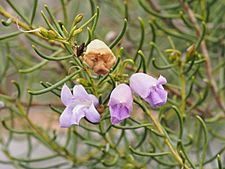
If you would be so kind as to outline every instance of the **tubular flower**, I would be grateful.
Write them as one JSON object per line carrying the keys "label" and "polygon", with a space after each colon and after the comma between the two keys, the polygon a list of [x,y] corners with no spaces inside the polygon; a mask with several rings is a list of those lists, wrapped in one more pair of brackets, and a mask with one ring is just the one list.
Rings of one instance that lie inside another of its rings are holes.
{"label": "tubular flower", "polygon": [[122,121],[130,116],[130,112],[131,112],[133,108],[132,103],[133,103],[133,99],[131,90],[129,86],[125,84],[120,84],[113,90],[110,96],[110,99],[108,104],[110,112],[111,118],[111,123],[114,124],[120,123]]}
{"label": "tubular flower", "polygon": [[136,73],[132,75],[130,79],[130,86],[133,91],[142,98],[146,101],[154,108],[161,106],[166,103],[167,99],[167,92],[163,87],[162,85],[167,83],[167,79],[160,75],[161,76],[157,79],[153,78],[153,77],[148,75],[144,73]]}
{"label": "tubular flower", "polygon": [[102,75],[107,74],[112,66],[115,64],[116,60],[116,58],[109,47],[102,41],[101,40],[95,39],[88,44],[87,49],[85,53],[83,58],[86,63],[93,69],[95,73]]}
{"label": "tubular flower", "polygon": [[100,116],[97,110],[96,111],[96,107],[98,104],[98,100],[94,95],[90,94],[88,94],[82,85],[75,85],[73,89],[73,95],[70,90],[66,84],[65,83],[61,91],[61,99],[62,103],[67,107],[65,109],[61,115],[59,120],[60,124],[61,127],[65,128],[69,127],[73,124],[79,125],[79,120],[80,122],[81,118],[86,117],[90,122],[95,123],[99,122],[100,120]]}

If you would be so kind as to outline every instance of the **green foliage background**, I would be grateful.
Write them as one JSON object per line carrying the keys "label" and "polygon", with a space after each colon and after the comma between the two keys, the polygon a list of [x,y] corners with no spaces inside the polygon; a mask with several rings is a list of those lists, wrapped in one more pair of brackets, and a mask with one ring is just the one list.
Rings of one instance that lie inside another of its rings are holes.
{"label": "green foliage background", "polygon": [[[0,100],[5,106],[0,108],[0,117],[2,124],[0,129],[2,133],[0,137],[1,149],[0,163],[5,166],[11,165],[16,168],[77,168],[81,167],[92,168],[186,168],[223,168],[225,144],[224,130],[225,98],[225,40],[225,0],[169,0],[56,0],[43,1],[39,0],[7,0],[0,2],[0,17],[2,21],[0,28]],[[110,124],[107,103],[111,90],[118,84],[123,82],[127,83],[131,74],[139,71],[143,71],[156,77],[161,74],[167,78],[168,82],[166,89],[169,93],[168,103],[159,109],[153,110],[143,101],[135,96],[135,108],[130,118],[116,127]],[[61,87],[66,80],[71,87],[76,83],[82,83],[89,92],[96,94],[102,101],[104,108],[103,116],[100,124],[94,125],[82,120],[81,125],[72,127],[68,129],[59,129],[57,120],[64,107],[60,102],[60,93]],[[95,38],[102,40],[111,47],[118,61],[107,76],[98,76],[87,67],[77,55],[76,50],[82,43],[86,45]],[[63,24],[69,33],[75,17],[81,13],[84,17],[81,22],[77,24],[77,28],[83,27],[82,32],[73,35],[70,41],[62,28]],[[47,31],[52,30],[55,37],[43,36],[40,31],[25,33],[20,31],[36,30],[41,27]],[[14,142],[21,144],[20,149],[12,149]],[[37,153],[40,145],[47,154]],[[50,27],[46,22],[43,16],[50,22]]]}

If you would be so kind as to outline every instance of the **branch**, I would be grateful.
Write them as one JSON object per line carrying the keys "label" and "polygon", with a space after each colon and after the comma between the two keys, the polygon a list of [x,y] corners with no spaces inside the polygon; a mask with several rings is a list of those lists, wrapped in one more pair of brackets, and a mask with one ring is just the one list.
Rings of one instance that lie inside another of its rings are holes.
{"label": "branch", "polygon": [[[19,21],[18,18],[15,17],[9,13],[1,6],[0,7],[0,15],[1,15],[7,18],[11,18],[11,19],[14,24],[18,24],[19,26],[25,30],[29,31],[29,30],[33,29],[33,28],[23,22]],[[43,36],[38,32],[30,32],[33,34],[47,41],[48,41],[47,39],[43,38]],[[63,46],[59,44],[54,42],[51,42],[51,45],[55,45],[61,47]]]}
{"label": "branch", "polygon": [[[217,86],[212,74],[212,69],[210,57],[208,51],[205,40],[203,39],[200,46],[202,53],[205,58],[205,68],[208,80],[209,80],[209,84],[213,95],[215,99],[217,104],[221,109],[224,113],[225,115],[225,107],[222,102],[220,97],[217,91],[218,91]],[[193,12],[187,3],[182,0],[180,0],[181,5],[188,15],[189,19],[193,25],[195,29],[196,35],[199,39],[201,35],[201,29],[198,24],[197,21],[197,20]]]}
{"label": "branch", "polygon": [[[31,27],[24,23],[18,20],[19,19],[13,16],[9,13],[1,6],[0,7],[0,14],[5,17],[7,18],[11,18],[13,23],[16,24],[18,23],[19,26],[26,30],[28,30],[33,29]],[[32,32],[32,34],[35,34],[37,36],[42,37],[40,33],[38,32]]]}

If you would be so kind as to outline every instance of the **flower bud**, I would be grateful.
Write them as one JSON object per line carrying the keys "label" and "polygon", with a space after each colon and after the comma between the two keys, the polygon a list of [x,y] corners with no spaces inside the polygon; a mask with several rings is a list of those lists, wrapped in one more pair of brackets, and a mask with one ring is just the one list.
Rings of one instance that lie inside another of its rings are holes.
{"label": "flower bud", "polygon": [[74,19],[73,24],[73,26],[80,22],[83,18],[83,15],[82,14],[78,14]]}
{"label": "flower bud", "polygon": [[12,22],[12,18],[7,19],[6,21],[2,19],[1,22],[4,26],[9,26]]}
{"label": "flower bud", "polygon": [[133,164],[129,163],[126,163],[123,167],[123,169],[135,169],[136,168]]}
{"label": "flower bud", "polygon": [[48,37],[49,39],[53,39],[57,38],[57,35],[55,31],[51,30],[49,30],[48,33]]}
{"label": "flower bud", "polygon": [[169,53],[169,59],[171,62],[175,62],[180,61],[181,57],[181,55],[180,51],[173,49],[168,49],[164,51],[167,53]]}
{"label": "flower bud", "polygon": [[74,36],[82,32],[82,29],[78,28],[80,29],[77,29],[74,31],[72,36]]}
{"label": "flower bud", "polygon": [[127,156],[127,161],[129,162],[133,162],[134,160],[134,158],[131,154]]}
{"label": "flower bud", "polygon": [[83,78],[79,78],[75,81],[78,81],[76,82],[84,86],[85,87],[91,86],[90,85],[90,83],[86,80],[88,79]]}
{"label": "flower bud", "polygon": [[111,68],[115,63],[116,62],[116,58],[109,47],[102,41],[97,39],[95,39],[88,44],[87,49],[83,57],[84,61],[92,68],[94,72],[100,75],[104,75],[108,73]]}
{"label": "flower bud", "polygon": [[180,60],[180,55],[178,53],[174,52],[173,52],[169,55],[169,59],[173,62]]}
{"label": "flower bud", "polygon": [[188,61],[192,59],[196,52],[196,48],[194,44],[191,45],[191,46],[187,48],[186,53],[186,61]]}
{"label": "flower bud", "polygon": [[48,30],[42,27],[40,27],[39,32],[43,37],[48,37]]}

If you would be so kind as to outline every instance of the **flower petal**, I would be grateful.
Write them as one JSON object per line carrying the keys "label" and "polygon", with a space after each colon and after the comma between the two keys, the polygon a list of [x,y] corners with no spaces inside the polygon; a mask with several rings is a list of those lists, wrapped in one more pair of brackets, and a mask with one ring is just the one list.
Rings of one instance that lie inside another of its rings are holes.
{"label": "flower petal", "polygon": [[96,39],[92,40],[87,46],[87,48],[86,52],[90,52],[100,49],[104,49],[108,50],[108,52],[112,53],[111,49],[102,41],[98,39]]}
{"label": "flower petal", "polygon": [[60,127],[65,128],[71,127],[69,126],[71,125],[70,120],[71,120],[73,107],[69,106],[65,108],[63,112],[60,116],[59,123],[60,123]]}
{"label": "flower petal", "polygon": [[95,107],[99,104],[99,102],[96,96],[92,95],[93,94],[89,94],[89,96],[91,100]]}
{"label": "flower petal", "polygon": [[166,103],[167,101],[167,97],[168,93],[162,86],[157,88],[157,92],[162,100],[162,101],[159,106],[160,106]]}
{"label": "flower petal", "polygon": [[117,105],[111,106],[110,106],[111,122],[112,124],[116,124],[119,123],[125,119],[130,117],[129,111],[128,108],[127,108],[124,106],[120,104]]}
{"label": "flower petal", "polygon": [[159,84],[162,85],[167,83],[167,82],[166,78],[161,75],[160,76],[157,81],[158,86]]}
{"label": "flower petal", "polygon": [[129,111],[133,111],[132,110],[133,99],[131,90],[129,86],[125,84],[121,84],[117,86],[112,92],[110,96],[109,104],[107,105],[112,106],[119,104],[123,104],[126,108],[127,107]]}
{"label": "flower petal", "polygon": [[83,118],[85,115],[84,110],[86,107],[86,105],[77,105],[77,107],[76,105],[72,111],[71,121],[70,122],[72,126],[72,124],[79,125],[79,123],[82,117]]}
{"label": "flower petal", "polygon": [[73,89],[73,95],[75,99],[84,100],[90,100],[90,99],[89,95],[85,89],[82,85],[75,85]]}
{"label": "flower petal", "polygon": [[100,115],[96,109],[94,105],[95,104],[91,104],[91,106],[87,109],[85,109],[85,116],[90,122],[94,123],[98,123],[100,120]]}
{"label": "flower petal", "polygon": [[133,91],[143,98],[146,98],[149,94],[150,90],[152,87],[157,85],[157,80],[154,78],[144,73],[136,73],[132,75],[130,79],[130,86]]}
{"label": "flower petal", "polygon": [[132,110],[133,106],[132,107],[133,101],[133,99],[131,90],[129,86],[125,84],[120,84],[113,90],[110,96],[110,99],[108,104],[109,106],[110,111],[111,119],[112,124],[116,124],[129,117],[131,115],[129,114]]}
{"label": "flower petal", "polygon": [[149,95],[145,100],[154,108],[161,106],[166,103],[167,99],[167,91],[166,91],[162,88],[158,88],[151,90],[151,91]]}
{"label": "flower petal", "polygon": [[117,124],[121,122],[121,120],[120,120],[116,117],[111,116],[111,122],[113,125]]}
{"label": "flower petal", "polygon": [[70,90],[66,84],[64,84],[61,91],[61,100],[64,105],[67,106],[70,104],[71,104],[73,97],[73,96]]}

